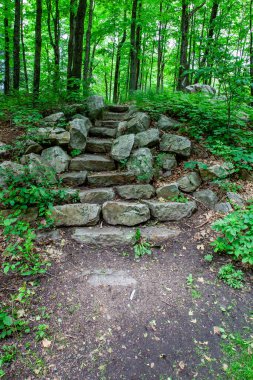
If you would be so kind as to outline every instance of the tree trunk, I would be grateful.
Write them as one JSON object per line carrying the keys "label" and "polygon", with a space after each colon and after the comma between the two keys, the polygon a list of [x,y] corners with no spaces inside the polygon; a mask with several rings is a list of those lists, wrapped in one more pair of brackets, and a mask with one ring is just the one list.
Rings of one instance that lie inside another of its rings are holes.
{"label": "tree trunk", "polygon": [[[251,85],[250,90],[252,98],[253,96],[253,0],[250,0],[250,71]],[[251,104],[253,105],[253,101]]]}
{"label": "tree trunk", "polygon": [[182,4],[181,25],[181,35],[180,56],[180,63],[178,79],[177,90],[182,90],[187,86],[189,85],[189,76],[188,74],[184,74],[184,70],[185,71],[189,69],[189,65],[187,57],[188,53],[188,45],[189,23],[189,8],[188,1],[186,0],[182,0]]}
{"label": "tree trunk", "polygon": [[181,33],[180,56],[180,64],[178,78],[177,86],[177,90],[182,90],[189,85],[189,73],[184,72],[189,70],[188,52],[189,40],[188,42],[189,33],[190,21],[193,16],[200,8],[204,6],[205,0],[201,5],[197,6],[190,12],[189,1],[187,0],[182,0],[181,26]]}
{"label": "tree trunk", "polygon": [[[162,28],[162,23],[161,18],[159,22],[158,35],[158,42],[157,61],[157,91],[159,91],[161,86],[161,74],[162,56]],[[160,17],[162,17],[163,9],[163,3],[161,0],[160,5]]]}
{"label": "tree trunk", "polygon": [[[211,57],[209,57],[210,53],[210,52],[213,42],[214,33],[215,23],[218,13],[219,5],[219,1],[221,0],[214,0],[213,3],[210,18],[209,23],[209,27],[207,35],[207,42],[202,60],[201,59],[200,68],[201,68],[205,67],[206,63],[209,67],[209,58],[212,61]],[[207,81],[205,78],[204,82],[207,83]]]}
{"label": "tree trunk", "polygon": [[[50,45],[52,46],[54,53],[54,76],[53,83],[54,91],[59,92],[60,76],[60,22],[59,0],[54,0],[55,7],[54,10],[54,14],[53,16],[52,5],[52,0],[46,0],[47,6],[47,22]],[[52,30],[51,23],[53,20],[53,33]]]}
{"label": "tree trunk", "polygon": [[132,7],[131,25],[130,44],[130,70],[129,87],[129,91],[130,93],[136,90],[137,90],[137,73],[138,67],[137,69],[138,64],[137,49],[136,32],[137,26],[137,14],[138,0],[133,0]]}
{"label": "tree trunk", "polygon": [[14,25],[13,46],[13,86],[14,90],[19,90],[20,82],[20,34],[21,14],[21,5],[20,0],[15,0],[15,12]]}
{"label": "tree trunk", "polygon": [[90,65],[90,61],[91,41],[91,34],[93,21],[94,5],[94,0],[90,0],[89,7],[89,16],[88,25],[86,33],[86,38],[85,55],[83,71],[83,91],[85,94],[88,90],[90,85],[90,71],[89,69]]}
{"label": "tree trunk", "polygon": [[[123,35],[121,40],[118,45],[117,49],[116,58],[115,68],[114,81],[113,100],[114,103],[118,103],[119,97],[119,84],[120,70],[121,54],[121,50],[125,43],[127,34],[126,33],[126,28],[124,27]],[[124,12],[124,23],[125,25],[126,15],[126,9]]]}
{"label": "tree trunk", "polygon": [[4,39],[5,43],[4,52],[5,57],[4,62],[4,71],[5,69],[4,78],[4,94],[7,95],[9,94],[10,88],[10,47],[9,28],[8,9],[7,0],[5,0],[4,7]]}
{"label": "tree trunk", "polygon": [[41,51],[42,39],[41,35],[42,21],[42,0],[36,0],[36,15],[35,36],[35,48],[34,65],[34,69],[33,88],[33,92],[34,100],[38,99],[40,87],[40,81],[41,59]]}
{"label": "tree trunk", "polygon": [[[68,49],[68,82],[67,89],[70,90],[77,91],[80,89],[80,85],[82,69],[82,57],[83,47],[84,25],[84,21],[86,12],[87,4],[87,0],[79,0],[79,2],[77,5],[77,0],[70,0],[70,33]],[[74,8],[78,5],[76,12]]]}
{"label": "tree trunk", "polygon": [[[24,76],[25,82],[25,86],[27,93],[29,92],[28,77],[27,67],[26,56],[25,46],[24,37],[23,19],[23,13],[22,11],[21,17],[21,38],[22,52],[23,64]],[[23,0],[22,1],[22,9],[23,11]]]}

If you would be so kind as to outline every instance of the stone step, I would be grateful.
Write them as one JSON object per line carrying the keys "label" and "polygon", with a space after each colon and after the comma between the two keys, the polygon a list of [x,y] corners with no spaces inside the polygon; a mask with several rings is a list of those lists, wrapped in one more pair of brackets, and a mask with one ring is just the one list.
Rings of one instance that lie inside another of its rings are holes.
{"label": "stone step", "polygon": [[[98,247],[117,247],[121,246],[123,247],[128,244],[134,244],[135,240],[135,234],[136,230],[132,228],[122,227],[93,227],[91,228],[77,228],[73,231],[72,238],[79,243],[89,246]],[[142,237],[157,246],[162,246],[171,239],[177,237],[180,233],[180,229],[170,229],[163,225],[162,226],[150,227],[140,227],[141,235]]]}
{"label": "stone step", "polygon": [[111,149],[113,143],[113,139],[97,138],[93,138],[93,137],[87,139],[86,152],[91,153],[108,153],[112,150]]}
{"label": "stone step", "polygon": [[124,119],[126,115],[126,113],[107,112],[104,112],[103,116],[103,120],[109,121],[107,120],[114,121],[120,121],[124,120]]}
{"label": "stone step", "polygon": [[95,127],[104,128],[106,128],[117,129],[120,122],[121,121],[113,121],[101,120],[97,120],[95,123]]}
{"label": "stone step", "polygon": [[100,218],[101,210],[101,206],[97,204],[86,204],[79,203],[75,204],[68,204],[60,206],[54,206],[52,209],[52,218],[54,221],[54,225],[58,227],[59,226],[90,226],[95,225],[99,222]]}
{"label": "stone step", "polygon": [[69,168],[70,171],[81,171],[85,170],[94,171],[99,171],[97,172],[115,170],[115,163],[113,160],[106,156],[93,154],[83,154],[81,155],[76,157],[71,160]]}
{"label": "stone step", "polygon": [[105,222],[112,225],[135,226],[147,222],[150,218],[150,210],[148,205],[142,203],[132,202],[133,203],[122,201],[109,201],[104,203],[102,207],[102,212],[103,218]]}
{"label": "stone step", "polygon": [[129,107],[128,106],[120,105],[109,105],[107,108],[109,112],[118,113],[125,113],[129,111]]}
{"label": "stone step", "polygon": [[122,185],[134,183],[136,179],[133,173],[131,172],[120,172],[114,171],[116,172],[110,171],[112,172],[103,172],[99,173],[89,174],[87,178],[88,182],[89,185],[93,187],[104,187]]}
{"label": "stone step", "polygon": [[153,186],[149,184],[140,184],[138,185],[129,185],[117,186],[115,189],[117,194],[122,198],[127,200],[142,199],[148,199],[155,195],[155,190]]}
{"label": "stone step", "polygon": [[67,172],[60,175],[59,174],[59,179],[61,180],[64,185],[71,186],[80,186],[84,184],[86,180],[88,174],[86,170],[81,170],[83,171]]}
{"label": "stone step", "polygon": [[115,193],[113,189],[111,188],[96,188],[98,189],[94,189],[82,190],[78,191],[78,195],[81,203],[102,204],[108,201],[111,201],[115,199]]}
{"label": "stone step", "polygon": [[113,128],[95,127],[94,127],[89,131],[89,135],[94,137],[109,138],[115,138],[117,130]]}
{"label": "stone step", "polygon": [[185,203],[175,202],[160,202],[156,200],[143,200],[142,202],[150,208],[151,216],[155,219],[162,222],[169,221],[179,221],[184,218],[189,218],[197,210],[197,206],[195,201],[190,201]]}

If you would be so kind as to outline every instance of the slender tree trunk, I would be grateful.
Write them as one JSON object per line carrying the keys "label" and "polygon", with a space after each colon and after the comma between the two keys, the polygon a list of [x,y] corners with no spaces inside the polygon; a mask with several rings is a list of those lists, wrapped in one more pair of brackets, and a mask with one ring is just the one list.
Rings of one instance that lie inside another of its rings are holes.
{"label": "slender tree trunk", "polygon": [[187,86],[189,85],[189,76],[188,74],[184,74],[184,70],[185,71],[189,69],[189,65],[187,57],[188,51],[188,45],[189,23],[189,8],[188,1],[186,0],[182,0],[182,5],[181,26],[181,35],[180,56],[180,62],[179,73],[178,77],[177,90],[182,90]]}
{"label": "slender tree trunk", "polygon": [[[250,0],[250,71],[251,85],[250,90],[252,98],[253,96],[253,0]],[[252,106],[253,106],[253,101],[251,102]]]}
{"label": "slender tree trunk", "polygon": [[[121,53],[122,47],[124,46],[126,39],[127,34],[126,33],[126,28],[124,28],[123,35],[121,40],[118,45],[117,49],[116,58],[115,68],[114,81],[113,100],[114,103],[117,103],[119,99],[119,83],[120,71]],[[124,12],[124,22],[125,24],[126,16],[126,9]]]}
{"label": "slender tree trunk", "polygon": [[[80,85],[82,69],[82,57],[83,47],[84,25],[84,21],[86,12],[87,4],[87,0],[79,0],[78,4],[76,0],[70,0],[70,33],[68,49],[68,82],[67,89],[70,90],[77,91],[80,89]],[[76,11],[74,7],[78,5],[77,10]]]}
{"label": "slender tree trunk", "polygon": [[153,73],[154,59],[155,43],[155,41],[153,41],[152,47],[151,60],[150,71],[149,82],[149,86],[151,90],[152,87],[152,81]]}
{"label": "slender tree trunk", "polygon": [[112,85],[113,79],[114,64],[115,52],[115,38],[113,41],[113,48],[111,60],[110,78],[109,85],[109,98],[110,102],[112,98],[112,91],[113,83]]}
{"label": "slender tree trunk", "polygon": [[138,61],[137,52],[136,29],[137,29],[137,18],[138,0],[133,0],[132,7],[131,27],[130,44],[130,70],[129,89],[130,93],[136,90],[137,90],[137,68],[138,64],[137,59]]}
{"label": "slender tree trunk", "polygon": [[[140,72],[141,58],[141,46],[142,30],[141,23],[138,23],[136,30],[136,64],[137,62],[136,71],[136,89],[140,88],[141,84],[142,83],[139,83]],[[140,20],[142,8],[142,4],[141,0],[139,0],[138,13],[138,19]]]}
{"label": "slender tree trunk", "polygon": [[20,34],[21,14],[21,4],[20,0],[15,0],[15,14],[14,25],[13,46],[13,86],[14,90],[19,90],[20,82]]}
{"label": "slender tree trunk", "polygon": [[7,0],[5,0],[4,7],[4,38],[5,44],[4,53],[5,57],[4,62],[4,72],[5,70],[4,79],[4,94],[8,96],[10,89],[10,45],[9,30],[9,26],[8,9]]}
{"label": "slender tree trunk", "polygon": [[[159,22],[158,35],[158,42],[157,61],[157,90],[158,92],[161,86],[161,73],[162,55],[162,23],[161,18]],[[161,0],[160,5],[160,18],[162,17],[163,9],[163,3]]]}
{"label": "slender tree trunk", "polygon": [[41,54],[42,38],[41,34],[42,22],[42,0],[36,0],[36,15],[35,36],[35,46],[34,67],[33,88],[33,92],[34,100],[38,99],[39,94],[40,86],[40,82],[41,60]]}
{"label": "slender tree trunk", "polygon": [[[54,53],[54,73],[53,86],[55,91],[57,92],[59,91],[60,77],[60,17],[59,4],[59,0],[54,0],[54,14],[53,16],[52,5],[52,0],[46,0],[47,6],[47,22],[50,45],[52,46]],[[52,32],[51,22],[53,22],[53,30]]]}
{"label": "slender tree trunk", "polygon": [[22,50],[23,66],[25,82],[25,87],[28,94],[29,91],[28,78],[27,65],[26,58],[26,54],[24,38],[23,18],[23,0],[22,1],[22,6],[21,23],[21,40]]}
{"label": "slender tree trunk", "polygon": [[90,79],[89,75],[90,73],[89,69],[90,65],[90,61],[91,41],[91,36],[93,20],[94,6],[94,0],[90,0],[89,5],[89,14],[88,25],[86,33],[86,37],[85,54],[83,72],[83,90],[84,94],[88,91],[90,84]]}

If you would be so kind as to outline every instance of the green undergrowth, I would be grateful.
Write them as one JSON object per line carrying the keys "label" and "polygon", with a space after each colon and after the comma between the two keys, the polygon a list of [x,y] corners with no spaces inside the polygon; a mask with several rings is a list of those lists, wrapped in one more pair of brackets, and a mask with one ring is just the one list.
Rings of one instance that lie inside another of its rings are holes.
{"label": "green undergrowth", "polygon": [[233,212],[227,215],[223,218],[216,221],[212,226],[213,230],[220,234],[216,239],[216,240],[210,244],[214,247],[214,251],[220,253],[224,253],[229,255],[236,260],[240,261],[245,264],[253,265],[253,201],[244,208],[239,208]]}
{"label": "green undergrowth", "polygon": [[219,97],[214,98],[201,93],[193,94],[188,94],[180,92],[166,92],[158,93],[150,91],[146,93],[137,92],[134,97],[138,107],[144,111],[149,112],[152,118],[157,120],[161,114],[165,114],[178,120],[181,126],[177,127],[179,133],[185,134],[204,144],[209,149],[211,153],[220,157],[227,161],[232,162],[238,169],[252,170],[253,164],[253,131],[252,127],[253,113],[253,109],[245,103],[238,102],[236,98],[229,105],[231,111],[228,119],[228,105],[226,99]]}
{"label": "green undergrowth", "polygon": [[253,380],[253,337],[246,339],[241,336],[242,335],[236,334],[237,335],[230,334],[226,342],[223,342],[221,346],[224,357],[223,358],[223,363],[224,377],[221,379],[246,380]]}

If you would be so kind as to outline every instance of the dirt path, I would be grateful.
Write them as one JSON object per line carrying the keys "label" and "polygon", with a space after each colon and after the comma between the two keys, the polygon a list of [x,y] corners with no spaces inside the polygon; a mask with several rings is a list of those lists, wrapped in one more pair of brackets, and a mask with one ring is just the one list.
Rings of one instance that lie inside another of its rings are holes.
{"label": "dirt path", "polygon": [[[211,379],[226,379],[222,369],[220,346],[221,338],[214,327],[221,327],[228,331],[242,331],[244,327],[250,326],[250,312],[253,306],[251,282],[249,275],[243,290],[235,291],[217,280],[217,269],[229,258],[217,257],[212,264],[204,262],[203,257],[207,250],[197,249],[198,244],[203,244],[204,240],[196,240],[196,233],[200,231],[193,226],[199,225],[199,216],[195,215],[191,220],[180,226],[182,232],[178,239],[162,249],[155,250],[154,256],[145,258],[137,262],[130,256],[116,250],[88,249],[79,245],[71,240],[68,233],[64,234],[65,246],[55,244],[51,251],[59,255],[51,270],[51,275],[43,279],[32,307],[34,318],[40,313],[44,305],[50,316],[49,321],[42,318],[41,323],[47,323],[50,327],[49,339],[51,343],[49,348],[43,348],[41,342],[31,344],[28,355],[25,343],[32,339],[27,336],[21,340],[19,344],[24,354],[8,369],[8,379],[35,379],[66,380],[70,379],[83,380],[124,380]],[[193,285],[187,285],[187,278],[191,273],[193,277]],[[131,253],[131,247],[126,247],[124,253]]]}

